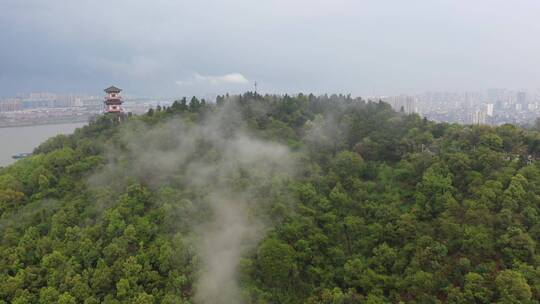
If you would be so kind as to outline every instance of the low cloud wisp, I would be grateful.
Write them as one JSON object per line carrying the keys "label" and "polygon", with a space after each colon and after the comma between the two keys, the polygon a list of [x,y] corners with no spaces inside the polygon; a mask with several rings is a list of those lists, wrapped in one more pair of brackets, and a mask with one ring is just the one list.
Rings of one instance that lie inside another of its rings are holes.
{"label": "low cloud wisp", "polygon": [[223,75],[217,76],[207,75],[203,75],[196,73],[189,79],[176,81],[176,85],[182,86],[202,84],[219,85],[244,85],[249,83],[249,80],[243,75],[239,73],[231,73]]}
{"label": "low cloud wisp", "polygon": [[[199,206],[207,216],[204,222],[198,223],[188,218],[178,218],[177,221],[190,224],[197,254],[201,262],[194,288],[194,301],[199,304],[237,304],[243,302],[237,278],[237,270],[241,257],[254,248],[271,226],[265,213],[273,202],[263,194],[269,187],[285,189],[285,185],[295,171],[294,161],[288,148],[280,144],[259,139],[247,133],[238,109],[231,102],[196,125],[181,119],[175,119],[150,127],[140,122],[124,125],[121,137],[122,154],[111,150],[109,163],[103,170],[91,179],[91,183],[100,186],[99,181],[136,179],[154,189],[168,184],[172,180],[182,180],[183,190],[202,195]],[[181,204],[171,200],[170,204]]]}

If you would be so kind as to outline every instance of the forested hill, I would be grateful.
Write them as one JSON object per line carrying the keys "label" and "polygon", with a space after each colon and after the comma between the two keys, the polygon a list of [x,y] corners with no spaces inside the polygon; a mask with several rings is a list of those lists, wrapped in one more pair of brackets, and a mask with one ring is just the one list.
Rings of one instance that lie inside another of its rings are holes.
{"label": "forested hill", "polygon": [[340,96],[264,96],[248,93],[241,96],[219,96],[215,105],[196,99],[176,101],[171,107],[154,109],[141,116],[130,116],[120,123],[112,117],[103,116],[71,135],[51,138],[36,149],[34,155],[0,170],[0,303],[194,303],[198,304],[275,303],[539,303],[540,294],[540,133],[506,125],[494,127],[434,123],[415,115],[394,112],[387,104]]}

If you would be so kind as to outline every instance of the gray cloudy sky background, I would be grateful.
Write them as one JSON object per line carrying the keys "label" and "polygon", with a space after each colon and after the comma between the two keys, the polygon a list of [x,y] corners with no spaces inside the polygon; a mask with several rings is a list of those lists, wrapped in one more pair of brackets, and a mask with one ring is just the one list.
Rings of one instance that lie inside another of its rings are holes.
{"label": "gray cloudy sky background", "polygon": [[140,1],[136,0],[0,0],[0,96],[8,96],[23,92],[38,91],[100,93],[102,88],[113,83],[133,94],[171,96],[245,91],[252,88],[253,81],[257,81],[262,92],[280,92],[351,93],[355,95],[409,93],[427,90],[481,90],[492,87],[500,87],[535,90],[540,87],[540,1],[536,0],[300,0],[175,0]]}

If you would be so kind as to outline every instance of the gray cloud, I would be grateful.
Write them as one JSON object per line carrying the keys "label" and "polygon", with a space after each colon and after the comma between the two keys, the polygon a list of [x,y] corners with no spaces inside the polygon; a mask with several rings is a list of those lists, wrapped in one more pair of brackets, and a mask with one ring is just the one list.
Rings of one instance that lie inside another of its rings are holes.
{"label": "gray cloud", "polygon": [[540,2],[533,0],[482,0],[474,1],[458,0],[364,1],[342,0],[263,0],[255,2],[246,0],[204,0],[108,1],[0,0],[0,95],[9,95],[20,91],[49,90],[99,92],[103,85],[115,82],[134,94],[181,95],[185,93],[219,93],[240,90],[234,83],[216,87],[211,82],[188,88],[176,85],[176,81],[189,79],[196,73],[203,75],[223,75],[236,71],[259,82],[261,90],[275,92],[296,91],[370,93],[374,90],[379,93],[429,89],[471,89],[502,86],[536,88],[540,72],[539,43],[540,23],[536,15],[540,7]]}
{"label": "gray cloud", "polygon": [[241,85],[248,84],[249,80],[243,75],[239,73],[231,73],[219,76],[202,75],[195,73],[190,79],[186,80],[179,80],[175,82],[180,86],[200,84],[223,85],[232,84]]}

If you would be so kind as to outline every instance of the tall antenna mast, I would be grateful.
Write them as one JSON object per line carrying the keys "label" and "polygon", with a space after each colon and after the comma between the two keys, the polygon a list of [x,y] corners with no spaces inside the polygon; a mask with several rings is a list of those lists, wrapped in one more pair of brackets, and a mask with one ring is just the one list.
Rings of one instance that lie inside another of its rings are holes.
{"label": "tall antenna mast", "polygon": [[254,85],[254,91],[256,95],[257,93],[257,88],[258,84],[255,80]]}

